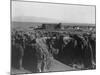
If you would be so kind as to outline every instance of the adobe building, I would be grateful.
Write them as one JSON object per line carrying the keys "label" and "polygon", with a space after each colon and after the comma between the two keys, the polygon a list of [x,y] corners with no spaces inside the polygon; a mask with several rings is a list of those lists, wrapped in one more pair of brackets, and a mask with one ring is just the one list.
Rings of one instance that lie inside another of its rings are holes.
{"label": "adobe building", "polygon": [[61,23],[44,23],[43,25],[42,23],[42,28],[48,30],[53,30],[62,29]]}

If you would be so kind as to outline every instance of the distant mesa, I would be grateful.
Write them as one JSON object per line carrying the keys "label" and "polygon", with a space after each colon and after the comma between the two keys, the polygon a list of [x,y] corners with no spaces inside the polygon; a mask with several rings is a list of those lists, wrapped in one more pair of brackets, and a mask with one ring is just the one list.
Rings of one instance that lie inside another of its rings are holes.
{"label": "distant mesa", "polygon": [[17,22],[28,22],[41,23],[61,23],[65,25],[94,25],[96,24],[83,23],[71,22],[67,22],[65,21],[52,18],[39,17],[31,16],[18,16],[13,18],[12,17],[12,21]]}
{"label": "distant mesa", "polygon": [[19,22],[34,22],[47,23],[56,23],[63,22],[63,21],[51,18],[40,17],[36,17],[24,16],[20,16],[12,18],[12,21]]}

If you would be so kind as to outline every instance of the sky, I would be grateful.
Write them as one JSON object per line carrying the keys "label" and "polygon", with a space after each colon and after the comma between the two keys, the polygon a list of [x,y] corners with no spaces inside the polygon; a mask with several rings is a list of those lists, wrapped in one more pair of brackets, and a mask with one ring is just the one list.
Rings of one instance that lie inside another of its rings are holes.
{"label": "sky", "polygon": [[[12,14],[12,20],[15,20],[17,16],[18,17],[37,17],[42,19],[39,19],[35,19],[41,22],[41,20],[43,21],[43,19],[45,20],[44,21],[55,22],[53,21],[58,21],[68,23],[86,23],[95,24],[95,7],[93,6],[88,6],[76,5],[60,4],[43,3],[31,2],[14,1],[13,1],[12,2],[12,12],[11,10]],[[48,20],[45,19],[44,18],[47,18]]]}

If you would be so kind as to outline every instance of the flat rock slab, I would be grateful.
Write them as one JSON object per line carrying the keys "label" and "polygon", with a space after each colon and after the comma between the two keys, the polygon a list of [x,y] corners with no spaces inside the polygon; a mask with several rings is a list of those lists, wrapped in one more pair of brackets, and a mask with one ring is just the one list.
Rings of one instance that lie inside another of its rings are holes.
{"label": "flat rock slab", "polygon": [[[67,71],[71,71],[76,70],[76,69],[66,65],[54,59],[51,59],[52,63],[49,68],[49,69],[44,72],[56,72]],[[20,70],[12,68],[11,73],[13,75],[27,74],[31,74],[33,73],[29,71],[24,69],[22,70]]]}
{"label": "flat rock slab", "polygon": [[70,71],[68,70],[72,71],[70,70],[76,70],[76,69],[66,65],[54,59],[52,59],[52,63],[49,69],[50,70],[46,70],[49,72],[56,71]]}

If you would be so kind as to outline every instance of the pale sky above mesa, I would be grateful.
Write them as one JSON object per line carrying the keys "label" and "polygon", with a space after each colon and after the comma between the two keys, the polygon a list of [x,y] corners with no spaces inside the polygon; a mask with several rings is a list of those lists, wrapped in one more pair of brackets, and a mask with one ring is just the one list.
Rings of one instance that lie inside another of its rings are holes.
{"label": "pale sky above mesa", "polygon": [[[52,21],[49,22],[58,21],[68,23],[86,23],[95,24],[95,7],[93,6],[85,6],[75,5],[59,4],[44,3],[30,2],[14,1],[12,1],[12,20],[16,19],[16,17],[37,17],[44,18],[48,18]],[[41,22],[40,18],[39,21]],[[46,21],[45,19],[44,21]]]}

